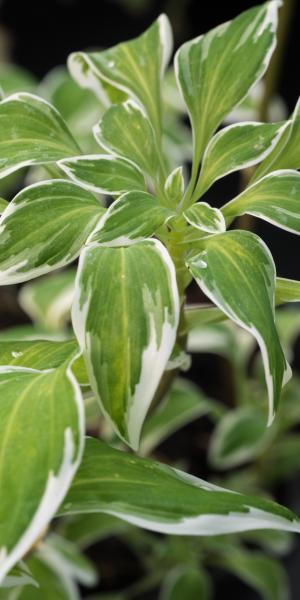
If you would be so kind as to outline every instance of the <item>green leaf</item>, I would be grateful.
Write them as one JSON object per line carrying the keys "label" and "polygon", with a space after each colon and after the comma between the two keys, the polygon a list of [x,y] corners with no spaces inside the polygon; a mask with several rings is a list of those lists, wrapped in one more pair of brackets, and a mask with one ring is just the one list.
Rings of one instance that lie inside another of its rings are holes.
{"label": "green leaf", "polygon": [[85,248],[80,257],[73,308],[73,326],[81,348],[84,352],[87,368],[94,393],[98,398],[104,412],[120,437],[134,448],[138,447],[141,428],[150,404],[172,351],[175,341],[179,315],[179,301],[174,266],[164,246],[157,240],[148,240],[122,248],[111,248],[94,245]]}
{"label": "green leaf", "polygon": [[145,109],[155,128],[160,129],[160,111],[161,81],[172,51],[172,34],[169,22],[165,15],[161,15],[143,34],[132,40],[122,43],[102,52],[84,53],[73,53],[69,58],[68,64],[71,74],[80,86],[93,90],[107,105],[107,93],[112,90],[104,85],[107,84],[135,98]]}
{"label": "green leaf", "polygon": [[184,186],[183,167],[177,167],[170,173],[165,182],[164,190],[170,202],[171,206],[176,207],[180,202],[182,198],[184,191]]}
{"label": "green leaf", "polygon": [[226,220],[230,221],[235,217],[246,213],[262,219],[270,223],[293,233],[300,234],[300,173],[293,170],[283,170],[271,173],[247,188],[235,198],[228,203],[221,209]]}
{"label": "green leaf", "polygon": [[226,469],[235,467],[248,462],[252,460],[262,452],[270,442],[271,437],[269,433],[273,430],[265,430],[265,418],[256,408],[246,407],[242,407],[227,413],[218,424],[213,433],[209,449],[209,455],[210,463],[215,467],[221,469]]}
{"label": "green leaf", "polygon": [[154,131],[147,117],[138,104],[131,100],[121,104],[113,105],[104,114],[98,125],[94,126],[94,134],[98,142],[108,153],[112,153],[127,160],[144,173],[155,179],[157,178],[159,166]]}
{"label": "green leaf", "polygon": [[227,319],[227,316],[218,308],[212,305],[205,304],[186,305],[185,309],[185,318],[187,325],[187,329],[191,330],[198,327],[202,327],[204,325],[212,323],[217,323]]}
{"label": "green leaf", "polygon": [[300,282],[295,280],[281,278],[277,278],[276,293],[276,303],[279,304],[290,302],[300,302]]}
{"label": "green leaf", "polygon": [[282,133],[277,143],[272,151],[259,166],[256,170],[251,181],[252,183],[256,181],[272,171],[286,169],[300,169],[300,163],[300,98],[297,103],[292,116],[285,129],[283,128]]}
{"label": "green leaf", "polygon": [[247,496],[226,490],[163,464],[135,456],[112,448],[100,441],[88,437],[86,444],[86,449],[80,468],[67,496],[58,513],[60,515],[79,513],[101,512],[117,516],[137,526],[163,533],[182,535],[215,535],[255,529],[275,529],[300,532],[300,520],[289,510],[269,500],[252,496]]}
{"label": "green leaf", "polygon": [[50,163],[66,157],[77,155],[80,150],[59,113],[47,102],[36,96],[25,93],[17,93],[3,100],[0,104],[0,177],[4,177],[25,166]]}
{"label": "green leaf", "polygon": [[4,579],[1,583],[0,592],[0,599],[2,599],[1,592],[5,588],[11,588],[29,585],[31,586],[38,587],[38,583],[36,582],[29,569],[27,565],[22,561],[21,561],[11,569],[9,573]]}
{"label": "green leaf", "polygon": [[46,563],[65,578],[76,581],[88,587],[95,585],[98,579],[96,571],[93,565],[78,548],[75,544],[67,540],[55,533],[51,533],[43,543],[39,547],[39,555],[43,560]]}
{"label": "green leaf", "polygon": [[2,198],[0,198],[0,213],[1,215],[4,211],[6,207],[7,209],[8,203],[8,202]]}
{"label": "green leaf", "polygon": [[43,370],[55,369],[71,358],[78,349],[77,341],[73,339],[74,340],[62,341],[63,342],[46,340],[20,341],[16,340],[8,341],[1,341],[0,350],[0,365],[11,365],[17,367],[23,367],[28,369]]}
{"label": "green leaf", "polygon": [[179,86],[190,115],[194,138],[194,169],[196,174],[201,156],[209,139],[228,113],[244,98],[254,84],[261,78],[268,66],[275,44],[275,32],[277,24],[277,11],[279,4],[278,0],[273,0],[244,12],[234,19],[215,28],[208,33],[186,43],[178,51],[175,58],[175,68]]}
{"label": "green leaf", "polygon": [[224,128],[211,139],[204,153],[200,176],[193,197],[196,199],[200,198],[215,181],[235,171],[251,167],[263,160],[273,149],[282,133],[288,125],[287,123],[281,124],[276,123],[272,124],[267,124],[255,122],[247,122],[231,125]]}
{"label": "green leaf", "polygon": [[212,587],[211,582],[206,572],[202,570],[202,568],[187,565],[185,566],[178,566],[168,573],[162,585],[159,596],[159,600],[207,600],[212,597]]}
{"label": "green leaf", "polygon": [[169,219],[177,215],[161,205],[155,196],[145,192],[138,192],[132,191],[123,195],[112,204],[100,220],[95,230],[88,241],[95,242],[108,246],[124,246],[146,237],[150,237]]}
{"label": "green leaf", "polygon": [[38,584],[37,588],[30,587],[29,589],[25,588],[20,589],[14,597],[6,599],[9,600],[79,600],[77,586],[72,585],[70,581],[58,575],[57,571],[44,562],[38,553],[28,559],[27,563]]}
{"label": "green leaf", "polygon": [[176,379],[171,389],[156,410],[150,414],[145,423],[143,430],[139,453],[143,455],[147,455],[158,445],[180,428],[192,421],[210,412],[213,408],[213,401],[204,396],[200,389],[184,379]]}
{"label": "green leaf", "polygon": [[29,283],[22,287],[19,295],[19,301],[22,308],[31,318],[33,321],[50,330],[57,330],[65,326],[70,317],[70,312],[73,299],[76,273],[75,269],[70,269],[60,272],[51,274]]}
{"label": "green leaf", "polygon": [[[8,340],[1,340],[0,351],[0,365],[10,366],[16,366],[43,371],[55,368],[60,366],[79,351],[77,343],[75,339],[71,339],[63,341],[53,341],[45,339],[36,339],[20,340],[16,339]],[[88,380],[82,356],[73,361],[72,370],[78,382],[82,385],[88,385]]]}
{"label": "green leaf", "polygon": [[290,378],[290,371],[283,353],[274,320],[275,267],[271,254],[262,240],[253,233],[236,230],[206,238],[203,242],[204,250],[189,260],[187,264],[193,276],[203,291],[227,316],[252,334],[256,338],[262,354],[269,399],[269,412],[268,425],[272,422],[279,401],[282,386]]}
{"label": "green leaf", "polygon": [[112,536],[119,535],[126,531],[130,526],[123,521],[117,518],[107,514],[97,513],[93,513],[89,514],[80,514],[71,516],[64,524],[60,530],[64,537],[77,544],[82,548],[92,545],[96,542]]}
{"label": "green leaf", "polygon": [[38,83],[32,74],[32,73],[14,64],[2,63],[0,66],[0,85],[5,97],[16,92],[33,92],[36,87],[37,87]]}
{"label": "green leaf", "polygon": [[59,167],[74,181],[86,189],[98,193],[104,193],[112,195],[119,195],[126,192],[136,190],[145,191],[145,182],[142,173],[127,161],[108,155],[92,155],[88,156],[83,156],[63,160],[58,163]]}
{"label": "green leaf", "polygon": [[190,207],[184,212],[184,216],[188,223],[197,229],[209,233],[217,233],[224,232],[226,228],[224,217],[219,209],[212,207],[206,202],[200,202]]}
{"label": "green leaf", "polygon": [[80,462],[83,446],[84,424],[82,400],[79,387],[70,369],[63,365],[57,369],[44,372],[9,366],[0,368],[1,408],[0,439],[0,484],[5,493],[1,498],[0,511],[0,581],[32,546],[44,531],[64,497],[68,489]]}
{"label": "green leaf", "polygon": [[0,220],[0,286],[25,281],[66,265],[76,259],[87,238],[94,228],[104,210],[92,194],[84,190],[80,186],[65,180],[53,180],[31,185],[20,192],[7,207]]}
{"label": "green leaf", "polygon": [[248,585],[255,589],[263,600],[288,600],[290,597],[289,593],[287,575],[280,562],[275,559],[258,552],[250,552],[240,548],[238,550],[229,552],[222,557],[222,566],[238,577]]}

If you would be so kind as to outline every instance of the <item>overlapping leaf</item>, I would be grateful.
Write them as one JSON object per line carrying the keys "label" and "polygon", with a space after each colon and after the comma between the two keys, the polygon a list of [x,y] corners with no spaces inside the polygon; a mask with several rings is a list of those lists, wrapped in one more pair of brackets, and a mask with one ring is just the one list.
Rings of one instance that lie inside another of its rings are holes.
{"label": "overlapping leaf", "polygon": [[194,193],[195,200],[200,198],[205,192],[215,181],[228,174],[238,170],[251,167],[263,160],[272,150],[285,130],[289,125],[289,123],[280,124],[276,123],[272,124],[266,124],[254,122],[249,122],[231,125],[223,129],[214,136],[209,143],[204,153],[200,177]]}
{"label": "overlapping leaf", "polygon": [[4,177],[25,166],[48,163],[78,154],[80,150],[59,113],[47,102],[36,96],[25,93],[17,93],[0,102],[0,177]]}
{"label": "overlapping leaf", "polygon": [[97,242],[109,246],[118,246],[127,245],[131,243],[135,240],[151,237],[161,225],[162,225],[169,219],[176,215],[160,204],[156,197],[146,192],[128,192],[113,203],[100,220],[90,239],[91,242]]}
{"label": "overlapping leaf", "polygon": [[134,102],[130,100],[122,104],[114,105],[106,111],[100,122],[94,129],[95,136],[97,140],[104,149],[130,161],[142,171],[151,177],[156,178],[158,171],[158,159],[154,133],[150,123],[142,109]]}
{"label": "overlapping leaf", "polygon": [[157,462],[133,456],[124,452],[116,450],[95,439],[87,439],[85,452],[81,465],[70,490],[59,511],[60,515],[82,512],[102,512],[113,515],[144,528],[164,533],[183,535],[212,535],[256,529],[274,529],[292,531],[300,531],[300,520],[288,509],[266,499],[234,493]]}
{"label": "overlapping leaf", "polygon": [[99,219],[104,210],[93,195],[74,183],[63,180],[55,180],[31,185],[19,193],[4,212],[0,220],[0,285],[22,282],[51,271],[72,262],[78,255],[83,245]]}
{"label": "overlapping leaf", "polygon": [[212,207],[205,202],[199,202],[188,208],[184,213],[186,220],[195,228],[208,233],[218,233],[226,231],[226,226],[225,221],[223,215],[219,209]]}
{"label": "overlapping leaf", "polygon": [[204,250],[189,260],[188,265],[195,279],[206,295],[231,319],[254,335],[261,349],[269,398],[269,423],[271,423],[280,398],[281,388],[290,376],[290,370],[287,365],[280,343],[274,320],[275,267],[270,253],[265,245],[259,237],[249,232],[236,230],[206,238],[203,244]]}
{"label": "overlapping leaf", "polygon": [[256,181],[272,171],[284,169],[300,169],[300,100],[298,100],[291,118],[286,127],[282,131],[280,138],[272,151],[258,167],[255,171],[252,182]]}
{"label": "overlapping leaf", "polygon": [[275,33],[277,22],[277,11],[279,4],[278,0],[273,0],[257,7],[252,8],[231,21],[217,27],[208,33],[186,43],[177,52],[175,62],[176,73],[180,89],[188,109],[193,128],[194,140],[194,168],[196,173],[200,158],[210,137],[225,117],[242,99],[256,82],[261,78],[267,67],[275,45]]}
{"label": "overlapping leaf", "polygon": [[113,195],[119,195],[126,192],[136,190],[145,191],[145,182],[142,173],[127,161],[107,155],[91,155],[61,160],[59,165],[73,181],[87,189],[97,193],[107,193]]}
{"label": "overlapping leaf", "polygon": [[107,101],[107,96],[111,98],[111,92],[116,88],[127,95],[132,96],[145,108],[154,126],[160,129],[160,88],[161,78],[169,60],[172,49],[172,35],[169,22],[165,15],[161,15],[144,33],[135,39],[120,44],[102,52],[85,53],[81,52],[71,54],[68,63],[71,74],[82,87],[86,87],[95,91],[97,95]]}
{"label": "overlapping leaf", "polygon": [[137,449],[142,425],[153,396],[172,351],[175,341],[179,315],[179,303],[174,266],[166,250],[159,241],[145,241],[125,247],[117,248],[104,247],[94,244],[85,248],[80,258],[73,311],[73,326],[81,347],[84,353],[92,387],[100,402],[103,410],[120,436],[133,447]]}
{"label": "overlapping leaf", "polygon": [[0,511],[0,580],[11,568],[31,547],[47,526],[65,495],[78,466],[82,452],[84,431],[82,401],[79,388],[69,368],[63,365],[57,369],[44,372],[18,367],[0,367],[1,408],[0,441],[0,488],[6,491],[1,494]]}
{"label": "overlapping leaf", "polygon": [[283,170],[270,173],[252,185],[248,187],[238,196],[225,205],[222,209],[223,214],[229,222],[235,216],[247,213],[267,221],[281,228],[294,233],[300,234],[300,173],[293,170]]}

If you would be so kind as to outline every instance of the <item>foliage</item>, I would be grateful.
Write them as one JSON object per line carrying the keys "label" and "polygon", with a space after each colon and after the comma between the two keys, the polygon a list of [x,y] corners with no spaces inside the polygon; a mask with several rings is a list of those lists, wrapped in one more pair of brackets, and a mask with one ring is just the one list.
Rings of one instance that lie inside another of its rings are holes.
{"label": "foliage", "polygon": [[[27,168],[25,187],[8,203],[0,198],[0,285],[24,284],[20,292],[20,303],[36,325],[2,334],[0,354],[1,419],[0,430],[0,484],[5,491],[0,500],[0,598],[79,598],[78,584],[93,585],[96,579],[92,564],[80,553],[83,548],[116,532],[139,557],[147,575],[117,597],[129,598],[161,585],[160,598],[210,598],[212,593],[211,567],[234,573],[268,600],[288,597],[286,576],[277,558],[256,549],[288,551],[291,532],[300,532],[300,518],[271,499],[273,484],[295,472],[300,443],[292,428],[299,423],[300,413],[294,403],[299,383],[296,375],[282,391],[290,376],[291,349],[300,324],[297,311],[275,312],[275,304],[300,301],[300,282],[276,277],[276,268],[270,251],[259,235],[231,227],[236,217],[247,213],[295,234],[300,232],[299,138],[298,105],[290,119],[274,123],[244,122],[218,128],[248,99],[266,71],[276,43],[278,0],[271,0],[185,44],[176,52],[173,74],[166,71],[172,52],[172,31],[166,15],[162,15],[139,37],[101,52],[74,52],[67,63],[74,81],[61,69],[49,75],[34,95],[30,78],[17,72],[15,87],[10,78],[0,105],[0,176],[4,182]],[[214,480],[207,482],[150,456],[163,441],[188,423],[206,416],[213,429],[207,456]],[[231,410],[178,375],[189,368],[189,353],[206,351],[222,355],[234,382],[234,406]],[[248,186],[220,208],[208,205],[204,194],[221,177],[248,168],[253,176]],[[193,279],[212,305],[188,306],[187,289]],[[181,119],[186,110],[191,122],[193,144]],[[192,150],[191,178],[186,177],[185,163]],[[56,532],[47,533],[55,516]],[[64,269],[79,257],[78,267]],[[157,538],[151,531],[171,535]]]}

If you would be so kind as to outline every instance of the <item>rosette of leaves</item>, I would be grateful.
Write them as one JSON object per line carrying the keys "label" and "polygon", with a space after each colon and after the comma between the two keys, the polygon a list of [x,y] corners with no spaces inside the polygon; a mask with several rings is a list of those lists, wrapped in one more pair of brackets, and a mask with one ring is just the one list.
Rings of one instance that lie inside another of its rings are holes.
{"label": "rosette of leaves", "polygon": [[[69,265],[79,258],[71,309],[74,337],[60,342],[47,340],[7,341],[3,346],[0,371],[2,417],[0,428],[0,485],[0,575],[2,579],[43,534],[54,514],[104,512],[150,530],[180,535],[212,535],[255,529],[300,530],[300,521],[291,511],[263,498],[234,493],[155,462],[112,448],[103,441],[87,438],[84,448],[83,385],[89,385],[105,418],[123,444],[136,451],[151,402],[160,399],[185,357],[186,323],[185,290],[193,278],[216,307],[211,309],[249,332],[258,343],[263,361],[269,408],[264,423],[272,424],[282,387],[291,375],[274,320],[275,291],[279,300],[299,298],[299,282],[277,281],[274,261],[264,242],[252,233],[228,228],[236,216],[249,213],[299,235],[300,227],[300,179],[297,156],[298,112],[285,123],[241,123],[217,131],[225,118],[265,73],[276,44],[277,0],[247,10],[233,20],[181,46],[174,61],[177,84],[190,118],[193,140],[193,162],[190,180],[184,181],[182,164],[171,170],[164,149],[164,115],[162,97],[165,71],[172,53],[172,33],[167,17],[162,14],[142,36],[101,52],[72,54],[69,60],[70,73],[82,88],[91,89],[107,108],[94,130],[100,153],[85,155],[55,107],[31,93],[15,93],[0,102],[0,176],[4,178],[24,167],[41,165],[56,177],[26,187],[7,205],[1,201],[0,240],[0,284],[19,284]],[[260,163],[259,173],[245,190],[219,210],[201,198],[214,182],[227,174]],[[110,196],[114,199],[107,210],[101,197]],[[196,318],[204,320],[201,307]]]}

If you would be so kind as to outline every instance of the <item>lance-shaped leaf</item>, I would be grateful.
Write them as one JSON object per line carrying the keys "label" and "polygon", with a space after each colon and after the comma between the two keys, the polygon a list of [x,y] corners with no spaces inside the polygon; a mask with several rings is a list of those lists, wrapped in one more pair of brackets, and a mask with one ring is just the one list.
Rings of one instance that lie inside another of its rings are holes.
{"label": "lance-shaped leaf", "polygon": [[171,211],[160,204],[157,198],[146,192],[136,192],[132,191],[125,194],[113,203],[100,220],[95,230],[92,234],[89,241],[96,242],[109,246],[118,246],[127,245],[136,240],[140,240],[146,237],[150,237],[155,233],[157,229],[176,214]]}
{"label": "lance-shaped leaf", "polygon": [[105,150],[125,159],[129,161],[151,177],[156,178],[158,169],[158,160],[153,129],[147,117],[141,108],[133,101],[130,100],[122,104],[114,105],[106,111],[99,124],[95,126],[94,131],[96,139]]}
{"label": "lance-shaped leaf", "polygon": [[261,239],[253,233],[237,230],[206,238],[203,242],[204,250],[187,261],[192,274],[203,291],[228,317],[254,335],[259,345],[262,354],[269,399],[269,415],[268,424],[272,422],[279,401],[282,386],[290,378],[290,371],[281,347],[274,320],[275,265],[267,247]]}
{"label": "lance-shaped leaf", "polygon": [[160,463],[140,458],[112,448],[97,440],[88,438],[86,442],[86,450],[80,467],[64,503],[59,510],[59,514],[103,512],[117,516],[133,524],[158,532],[182,535],[215,535],[255,529],[274,529],[300,532],[300,520],[290,510],[264,498],[243,495],[217,486]]}
{"label": "lance-shaped leaf", "polygon": [[93,195],[74,183],[63,180],[53,180],[31,185],[20,192],[13,200],[3,214],[0,220],[0,286],[25,281],[51,271],[72,262],[78,255],[86,240],[98,221],[104,210]]}
{"label": "lance-shaped leaf", "polygon": [[49,329],[57,330],[64,326],[69,319],[74,293],[76,269],[69,269],[46,276],[22,286],[19,296],[19,301],[22,308],[31,318],[35,322]]}
{"label": "lance-shaped leaf", "polygon": [[273,150],[257,168],[251,181],[256,181],[272,171],[284,169],[300,169],[300,98],[297,103],[292,116],[286,127],[282,129],[280,137]]}
{"label": "lance-shaped leaf", "polygon": [[119,195],[126,192],[136,190],[145,191],[145,182],[142,173],[127,161],[119,158],[108,155],[90,155],[88,156],[77,157],[63,160],[58,163],[61,169],[74,181],[86,189],[98,193],[106,193],[112,195]]}
{"label": "lance-shaped leaf", "polygon": [[289,123],[280,124],[276,123],[272,124],[266,124],[254,122],[248,122],[231,125],[223,129],[214,136],[209,143],[204,153],[200,177],[193,196],[197,199],[201,197],[210,186],[217,180],[235,171],[253,166],[263,160],[272,150],[285,129],[289,126]]}
{"label": "lance-shaped leaf", "polygon": [[276,292],[275,296],[277,305],[280,304],[290,302],[300,302],[300,281],[282,278],[277,278],[276,285]]}
{"label": "lance-shaped leaf", "polygon": [[11,568],[31,547],[47,526],[65,495],[79,464],[83,446],[84,424],[82,401],[79,387],[70,369],[62,365],[59,369],[43,372],[17,367],[0,367],[1,408],[0,443],[0,486],[2,491],[0,505],[0,581]]}
{"label": "lance-shaped leaf", "polygon": [[190,207],[184,212],[184,216],[189,224],[198,229],[205,232],[210,233],[218,233],[226,231],[226,226],[224,217],[222,213],[219,209],[212,207],[206,202],[199,202]]}
{"label": "lance-shaped leaf", "polygon": [[99,400],[104,412],[119,435],[134,448],[138,447],[141,427],[154,394],[172,351],[175,341],[179,315],[179,301],[174,266],[167,251],[158,240],[145,241],[121,248],[111,248],[100,246],[95,244],[85,248],[80,257],[72,316],[74,329],[84,354],[92,387]]}
{"label": "lance-shaped leaf", "polygon": [[25,93],[17,93],[0,102],[0,177],[4,177],[24,166],[50,163],[66,157],[77,155],[80,150],[59,113],[46,101],[36,96]]}
{"label": "lance-shaped leaf", "polygon": [[203,151],[210,137],[226,116],[243,98],[254,84],[261,78],[267,67],[275,45],[275,32],[277,24],[277,12],[279,1],[273,0],[257,7],[252,8],[231,21],[217,27],[208,33],[186,43],[178,50],[175,60],[176,75],[181,92],[189,112],[194,134],[194,161],[196,170]]}
{"label": "lance-shaped leaf", "polygon": [[260,598],[264,600],[289,600],[290,596],[288,586],[288,582],[286,573],[281,563],[273,557],[267,556],[260,552],[247,551],[243,548],[232,549],[231,547],[230,552],[224,552],[223,556],[219,558],[219,566],[220,566],[239,578],[252,588],[258,592]]}
{"label": "lance-shaped leaf", "polygon": [[239,407],[238,409],[229,411],[218,424],[213,433],[209,449],[209,458],[212,465],[217,468],[222,469],[232,468],[252,460],[264,450],[272,438],[273,430],[271,429],[265,430],[265,419],[262,413],[257,410],[257,407]]}
{"label": "lance-shaped leaf", "polygon": [[223,214],[229,222],[236,216],[247,213],[266,221],[290,232],[300,234],[300,173],[293,170],[284,170],[271,173],[247,188],[242,193],[225,205],[222,209]]}
{"label": "lance-shaped leaf", "polygon": [[135,98],[146,110],[154,126],[159,128],[160,118],[160,111],[161,79],[169,60],[172,49],[172,34],[169,22],[165,15],[161,15],[143,34],[136,38],[101,52],[87,53],[80,52],[71,54],[68,63],[71,74],[81,86],[92,90],[105,101],[111,90],[111,86]]}

